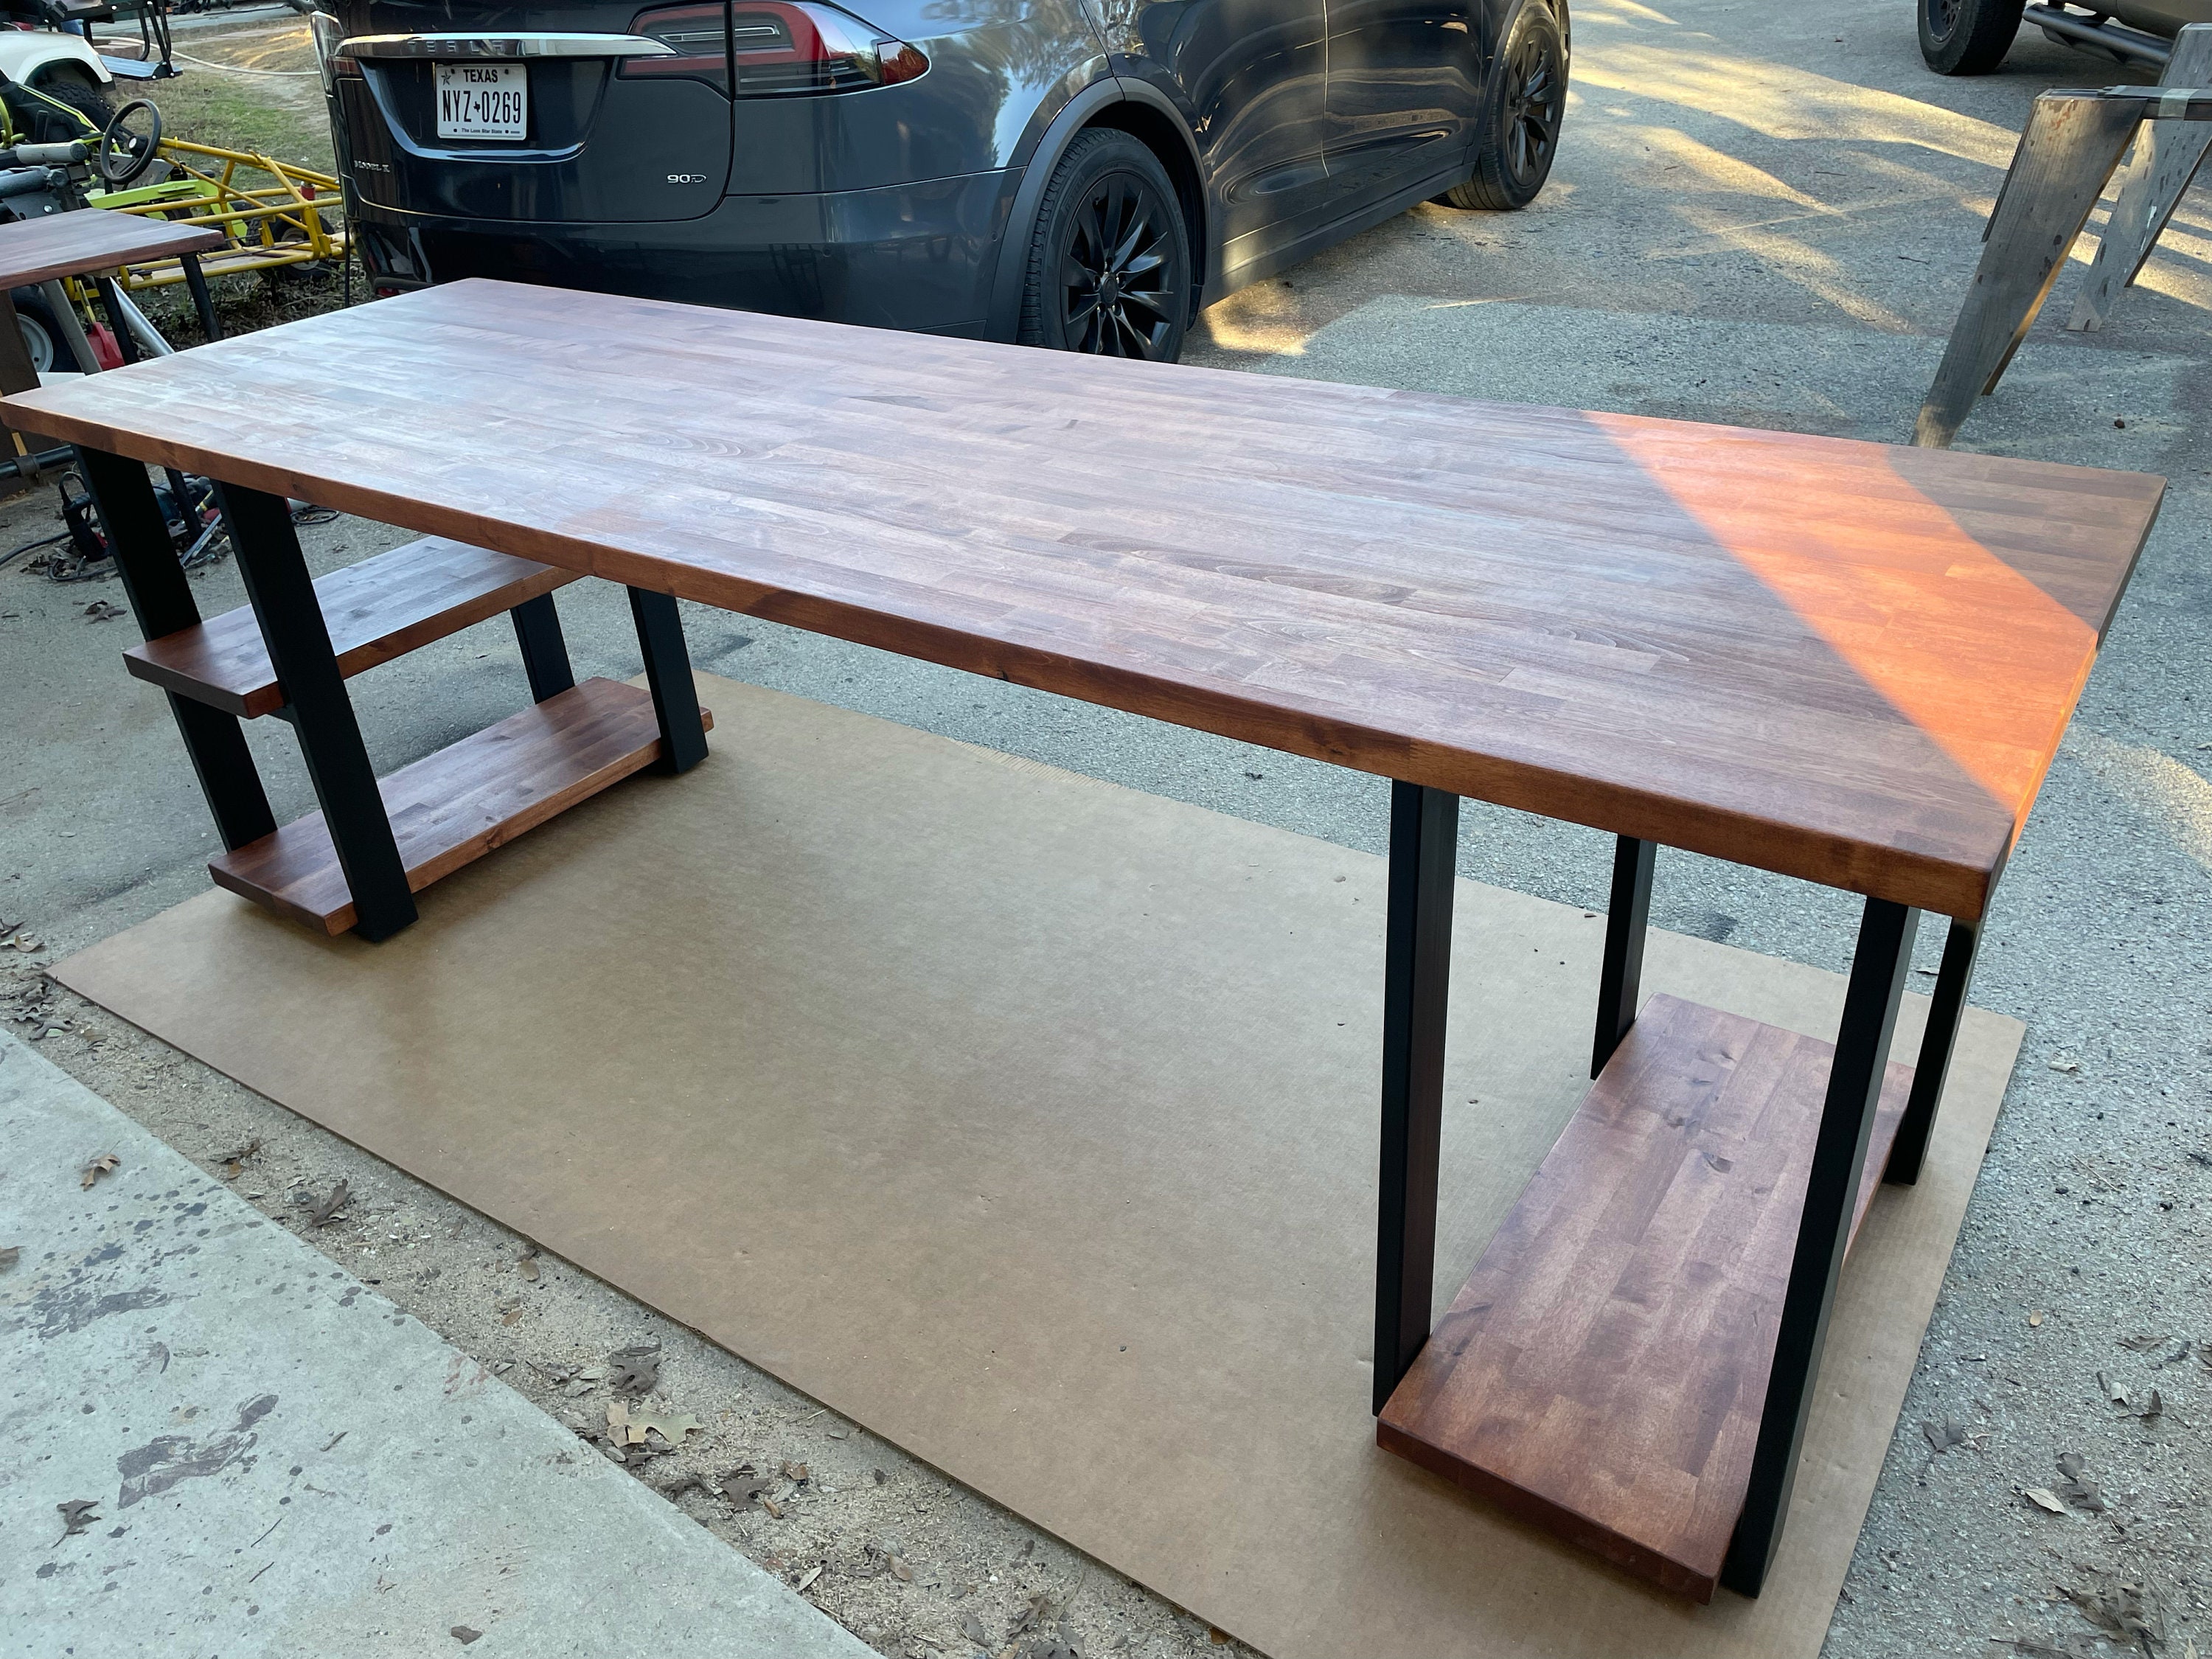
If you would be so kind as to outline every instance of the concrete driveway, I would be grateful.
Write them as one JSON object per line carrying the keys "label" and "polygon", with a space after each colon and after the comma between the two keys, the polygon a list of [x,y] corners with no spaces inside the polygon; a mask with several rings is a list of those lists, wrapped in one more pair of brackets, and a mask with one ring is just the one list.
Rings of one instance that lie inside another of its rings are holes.
{"label": "concrete driveway", "polygon": [[[2101,1633],[2154,1655],[2212,1650],[2206,1537],[2212,1453],[2212,588],[2206,568],[2208,320],[2212,310],[2212,204],[2197,195],[2101,335],[2064,335],[2072,276],[1960,447],[2163,473],[2174,481],[2163,518],[1996,904],[1974,1000],[2027,1022],[2029,1036],[1828,1644],[1838,1656],[2090,1651]],[[1574,93],[1557,173],[1535,208],[1506,217],[1425,206],[1207,313],[1189,358],[1243,369],[1905,441],[1979,251],[1978,231],[2035,92],[2142,77],[2026,36],[1998,76],[1946,82],[1920,65],[1909,0],[1586,0],[1575,12]],[[92,589],[53,587],[17,566],[0,574],[0,916],[64,949],[122,927],[203,888],[207,822],[161,703],[125,681],[114,659],[131,625],[86,620]],[[687,606],[698,665],[1376,852],[1383,846],[1387,796],[1381,782]],[[1840,895],[1668,854],[1654,909],[1660,925],[1840,969],[1856,918]],[[523,695],[511,643],[476,629],[356,684],[379,765],[399,765],[499,716]],[[1601,904],[1610,844],[1595,835],[1470,805],[1460,855],[1464,873],[1552,898]],[[360,1171],[361,1155],[183,1066],[118,1102],[204,1162],[235,1126],[283,1139],[305,1170]],[[562,606],[579,673],[637,672],[621,599],[571,590]],[[94,1016],[44,1051],[109,1094],[152,1065],[101,1057]],[[280,816],[310,805],[283,731],[253,732]],[[395,539],[375,526],[342,522],[310,538],[319,569]],[[1185,1651],[1188,1622],[1124,1607],[1133,1652]],[[2100,1495],[2052,1514],[2022,1493],[2064,1485],[2057,1455],[2077,1453]],[[471,1352],[470,1314],[431,1285],[407,1305]],[[44,501],[0,511],[1,546],[46,532]],[[201,579],[204,611],[240,600],[228,566]],[[773,1390],[730,1361],[712,1387]],[[433,1200],[384,1176],[395,1214]]]}

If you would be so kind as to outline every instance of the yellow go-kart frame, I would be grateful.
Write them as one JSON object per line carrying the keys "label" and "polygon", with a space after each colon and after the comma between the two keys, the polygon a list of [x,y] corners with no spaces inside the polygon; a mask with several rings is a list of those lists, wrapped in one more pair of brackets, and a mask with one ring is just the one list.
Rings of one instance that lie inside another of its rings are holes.
{"label": "yellow go-kart frame", "polygon": [[[338,179],[331,175],[261,155],[164,137],[157,143],[155,155],[170,165],[172,174],[161,183],[121,189],[87,190],[87,206],[217,228],[229,245],[200,256],[201,269],[210,277],[305,264],[342,261],[349,247]],[[126,291],[168,286],[185,280],[179,260],[171,258],[125,269],[120,278]],[[85,112],[27,88],[58,110],[66,110],[96,141],[102,130]],[[0,105],[0,141],[15,142],[14,125]]]}

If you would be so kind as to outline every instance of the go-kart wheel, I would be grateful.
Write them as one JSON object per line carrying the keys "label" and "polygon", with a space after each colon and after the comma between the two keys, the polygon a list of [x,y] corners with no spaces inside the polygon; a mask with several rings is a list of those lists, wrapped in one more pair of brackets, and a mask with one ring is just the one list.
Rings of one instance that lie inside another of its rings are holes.
{"label": "go-kart wheel", "polygon": [[[93,164],[100,179],[111,188],[125,187],[143,174],[156,158],[163,126],[160,109],[149,100],[133,100],[118,109],[99,137]],[[149,129],[143,135],[131,131],[129,123],[138,112],[146,112]]]}

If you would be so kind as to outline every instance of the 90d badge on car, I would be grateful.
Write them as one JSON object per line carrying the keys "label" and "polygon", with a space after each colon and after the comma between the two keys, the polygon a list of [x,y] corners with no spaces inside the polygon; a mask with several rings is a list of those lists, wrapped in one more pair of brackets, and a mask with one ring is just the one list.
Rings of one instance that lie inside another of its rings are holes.
{"label": "90d badge on car", "polygon": [[695,173],[677,173],[666,174],[666,182],[672,185],[691,184],[708,182],[707,175]]}

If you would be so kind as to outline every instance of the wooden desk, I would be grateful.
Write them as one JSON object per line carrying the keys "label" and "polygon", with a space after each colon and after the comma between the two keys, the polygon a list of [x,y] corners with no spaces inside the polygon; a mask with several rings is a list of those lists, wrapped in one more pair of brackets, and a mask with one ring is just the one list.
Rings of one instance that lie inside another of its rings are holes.
{"label": "wooden desk", "polygon": [[[280,499],[291,493],[417,530],[1364,770],[1393,781],[1375,1395],[1382,1441],[1687,1595],[1759,1588],[1780,1528],[1833,1288],[1871,1171],[1913,1179],[1940,1090],[1984,913],[2157,510],[2163,482],[2141,475],[1119,362],[471,281],[301,323],[9,403],[88,447],[222,479],[242,568],[348,872],[364,933],[404,927],[415,909]],[[1594,1053],[1598,1086],[1431,1343],[1435,1189],[1454,849],[1462,795],[1600,828],[1620,837]],[[1835,1046],[1671,1005],[1635,1026],[1655,845],[1662,842],[1854,890],[1869,900]],[[1953,917],[1928,1038],[1914,1070],[1887,1063],[1918,910]],[[1671,1286],[1664,1330],[1628,1333],[1597,1317],[1667,1259],[1698,1270]],[[143,487],[137,467],[86,457],[103,509]],[[696,753],[687,697],[657,699],[668,755]],[[1504,1250],[1520,1265],[1513,1331],[1490,1317]],[[1579,1443],[1552,1433],[1565,1402],[1595,1398]],[[680,672],[681,638],[647,659],[657,684]]]}
{"label": "wooden desk", "polygon": [[[15,288],[45,286],[48,303],[64,328],[75,331],[75,313],[59,284],[64,277],[97,276],[112,325],[127,356],[132,350],[106,274],[134,263],[177,256],[210,340],[219,337],[198,255],[223,244],[223,235],[207,227],[185,225],[114,210],[82,209],[0,225],[0,392],[12,393],[37,388],[39,378],[21,339],[20,325],[9,290]],[[71,350],[91,373],[90,345],[81,338],[70,339]],[[19,433],[9,431],[13,453],[27,462],[31,453]]]}

